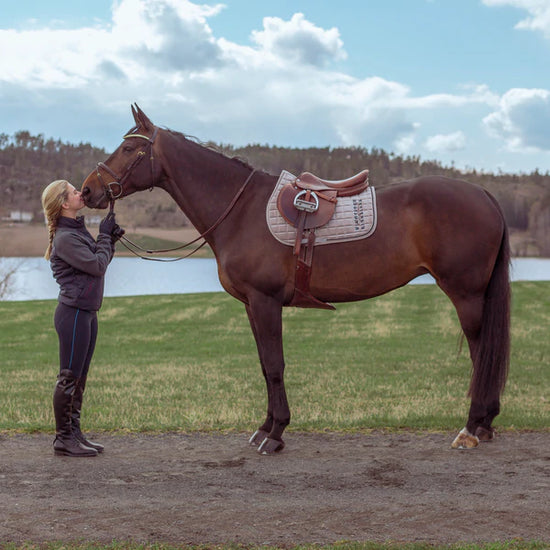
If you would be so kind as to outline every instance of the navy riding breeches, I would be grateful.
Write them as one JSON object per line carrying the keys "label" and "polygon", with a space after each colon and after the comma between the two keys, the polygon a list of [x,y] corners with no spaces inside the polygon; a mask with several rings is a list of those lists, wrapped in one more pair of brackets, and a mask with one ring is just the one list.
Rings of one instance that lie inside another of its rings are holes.
{"label": "navy riding breeches", "polygon": [[75,378],[86,378],[95,347],[98,329],[97,312],[82,310],[59,303],[56,309],[54,321],[59,340],[60,370],[67,369],[71,370]]}

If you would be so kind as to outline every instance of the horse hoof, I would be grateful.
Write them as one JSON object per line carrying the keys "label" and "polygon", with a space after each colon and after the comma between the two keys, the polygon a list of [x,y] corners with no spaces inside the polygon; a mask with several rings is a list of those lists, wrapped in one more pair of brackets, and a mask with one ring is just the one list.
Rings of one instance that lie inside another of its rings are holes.
{"label": "horse hoof", "polygon": [[475,436],[477,436],[479,440],[484,442],[491,441],[494,439],[496,434],[494,429],[492,428],[488,429],[481,426],[480,426],[476,429],[475,434]]}
{"label": "horse hoof", "polygon": [[475,435],[471,434],[466,428],[463,428],[453,442],[452,441],[451,447],[454,449],[469,449],[477,447],[479,444],[479,438]]}
{"label": "horse hoof", "polygon": [[282,440],[277,440],[266,437],[262,443],[258,448],[258,453],[265,455],[275,454],[275,453],[279,452],[283,449],[285,445]]}
{"label": "horse hoof", "polygon": [[268,437],[268,432],[262,430],[258,430],[250,437],[249,441],[249,445],[252,446],[260,446]]}

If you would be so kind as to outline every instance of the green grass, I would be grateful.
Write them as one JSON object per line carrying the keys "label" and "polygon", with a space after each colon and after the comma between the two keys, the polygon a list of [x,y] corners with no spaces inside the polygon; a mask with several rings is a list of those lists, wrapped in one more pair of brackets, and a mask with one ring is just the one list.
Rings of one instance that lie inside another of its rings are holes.
{"label": "green grass", "polygon": [[[413,285],[373,300],[338,305],[336,312],[287,308],[284,315],[286,369],[285,378],[292,415],[290,430],[368,431],[373,429],[456,430],[465,424],[469,403],[466,396],[471,368],[465,344],[459,356],[459,326],[452,303],[434,285]],[[252,335],[243,305],[224,293],[107,298],[100,313],[100,333],[88,384],[84,417],[87,429],[140,432],[173,431],[254,431],[265,415],[266,392]],[[52,432],[51,394],[57,371],[57,337],[52,323],[56,301],[34,301],[26,302],[0,302],[0,432]],[[548,391],[550,384],[550,282],[522,282],[513,284],[513,306],[512,359],[509,381],[496,425],[499,430],[547,430],[550,425],[550,405]]]}

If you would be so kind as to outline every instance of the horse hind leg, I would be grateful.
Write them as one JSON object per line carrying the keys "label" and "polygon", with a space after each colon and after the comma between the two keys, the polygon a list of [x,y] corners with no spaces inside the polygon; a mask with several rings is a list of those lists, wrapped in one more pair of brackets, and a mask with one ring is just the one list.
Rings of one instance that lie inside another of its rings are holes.
{"label": "horse hind leg", "polygon": [[[472,401],[466,430],[469,436],[486,441],[494,438],[492,422],[500,410],[500,398],[506,383],[510,358],[510,303],[511,299],[509,273],[510,253],[508,231],[501,214],[503,231],[498,252],[491,275],[483,295],[478,297],[473,318],[469,317],[468,307],[461,313],[457,305],[457,309],[461,323],[469,343],[473,366],[473,372],[469,391]],[[460,441],[452,446],[460,447]]]}
{"label": "horse hind leg", "polygon": [[483,373],[476,372],[476,369],[484,369],[480,354],[488,352],[483,343],[484,334],[482,330],[485,296],[482,294],[458,300],[453,300],[458,314],[462,329],[467,340],[473,367],[472,378],[469,393],[471,397],[471,403],[466,427],[461,431],[452,443],[451,448],[468,449],[477,447],[480,441],[488,441],[494,438],[494,431],[491,425],[493,420],[498,414],[500,410],[500,403],[499,392],[495,390],[491,381],[483,377]]}

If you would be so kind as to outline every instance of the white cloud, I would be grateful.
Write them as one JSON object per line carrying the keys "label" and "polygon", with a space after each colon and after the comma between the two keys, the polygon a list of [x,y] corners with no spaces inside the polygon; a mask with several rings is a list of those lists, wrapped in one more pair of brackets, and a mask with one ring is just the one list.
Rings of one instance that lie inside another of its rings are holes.
{"label": "white cloud", "polygon": [[412,109],[425,110],[429,110],[441,108],[460,108],[469,105],[481,104],[482,105],[497,105],[499,100],[498,96],[489,90],[486,85],[474,85],[472,86],[463,86],[464,93],[460,94],[438,93],[440,94],[429,94],[424,96],[412,97],[408,95],[399,99],[400,106]]}
{"label": "white cloud", "polygon": [[270,53],[282,60],[320,67],[326,66],[333,60],[345,59],[347,55],[343,48],[343,44],[340,38],[338,29],[334,28],[325,30],[306,20],[302,13],[295,13],[289,22],[276,17],[267,17],[263,19],[264,31],[252,31],[252,40],[265,51]]}
{"label": "white cloud", "polygon": [[548,129],[550,125],[550,91],[541,89],[512,89],[505,93],[501,99],[498,109],[484,118],[483,123],[491,136],[505,140],[508,150],[515,151],[550,151],[550,133]]}
{"label": "white cloud", "polygon": [[222,50],[213,37],[205,18],[219,13],[221,6],[198,6],[186,0],[123,0],[114,4],[112,22],[108,27],[84,28],[72,30],[45,29],[26,31],[0,30],[0,51],[9,51],[11,55],[3,55],[0,60],[0,78],[11,83],[19,82],[30,88],[39,87],[63,88],[84,85],[98,80],[102,81],[110,75],[117,79],[126,74],[135,82],[148,79],[155,73],[201,70],[219,66],[222,62]]}
{"label": "white cloud", "polygon": [[458,131],[448,134],[438,134],[430,137],[426,140],[425,145],[426,149],[433,153],[437,153],[447,151],[456,151],[464,149],[466,144],[466,137],[462,131]]}
{"label": "white cloud", "polygon": [[114,4],[112,37],[124,36],[124,41],[118,44],[119,51],[114,50],[124,64],[124,53],[133,55],[138,64],[146,66],[152,65],[161,70],[193,70],[220,65],[221,50],[217,44],[207,23],[207,18],[217,14],[223,6],[200,6],[185,0],[123,0],[118,4]]}
{"label": "white cloud", "polygon": [[546,38],[550,39],[550,2],[547,0],[483,0],[484,4],[491,7],[500,6],[509,6],[525,10],[529,13],[528,17],[520,21],[516,24],[515,28],[542,32]]}
{"label": "white cloud", "polygon": [[[9,47],[10,55],[0,57],[0,97],[9,94],[16,110],[23,111],[30,99],[46,120],[52,118],[59,97],[67,103],[72,89],[76,105],[87,104],[105,124],[114,124],[126,115],[129,103],[137,101],[145,108],[154,106],[153,116],[161,123],[191,131],[207,138],[229,141],[236,144],[251,141],[267,141],[284,144],[292,142],[307,145],[372,145],[388,148],[413,142],[418,126],[415,113],[436,108],[461,108],[474,103],[487,103],[490,92],[482,87],[458,95],[439,94],[414,97],[407,86],[378,77],[360,79],[329,69],[330,63],[345,58],[346,54],[337,28],[321,29],[298,12],[287,21],[274,17],[264,17],[262,30],[252,31],[253,45],[245,46],[214,35],[207,21],[223,8],[196,5],[187,0],[121,0],[113,4],[112,23],[73,30],[44,29],[28,31],[0,31],[0,51]],[[97,117],[89,125],[98,125]]]}
{"label": "white cloud", "polygon": [[105,59],[105,47],[100,45],[109,42],[110,34],[104,30],[86,28],[77,30],[60,30],[52,31],[47,29],[26,31],[0,30],[0,51],[10,53],[0,57],[0,79],[7,82],[24,84],[30,87],[71,87],[84,85],[95,68],[98,60]]}
{"label": "white cloud", "polygon": [[[535,122],[519,124],[520,106],[530,105],[533,118],[537,108],[544,120],[545,97],[524,95],[521,102],[507,95],[501,98],[484,85],[470,85],[455,93],[415,94],[407,85],[375,76],[360,79],[334,70],[334,63],[347,56],[337,29],[321,29],[299,12],[287,21],[266,16],[262,29],[252,32],[252,42],[246,46],[215,35],[207,21],[218,14],[222,6],[201,6],[186,0],[120,0],[113,4],[112,21],[74,30],[36,29],[28,31],[0,30],[0,50],[11,53],[0,57],[0,117],[5,128],[25,129],[78,142],[83,139],[108,148],[118,144],[120,136],[129,125],[129,105],[136,100],[153,121],[207,139],[239,145],[253,142],[300,146],[355,145],[385,148],[405,155],[456,151],[466,147],[465,118],[477,124],[484,115],[487,128],[512,143],[533,147],[533,140],[543,147],[543,134],[526,135],[536,129]],[[441,132],[441,126],[458,129],[453,135]]]}
{"label": "white cloud", "polygon": [[402,154],[406,155],[413,151],[416,143],[415,137],[412,133],[407,135],[400,137],[394,141],[395,152],[398,154]]}

